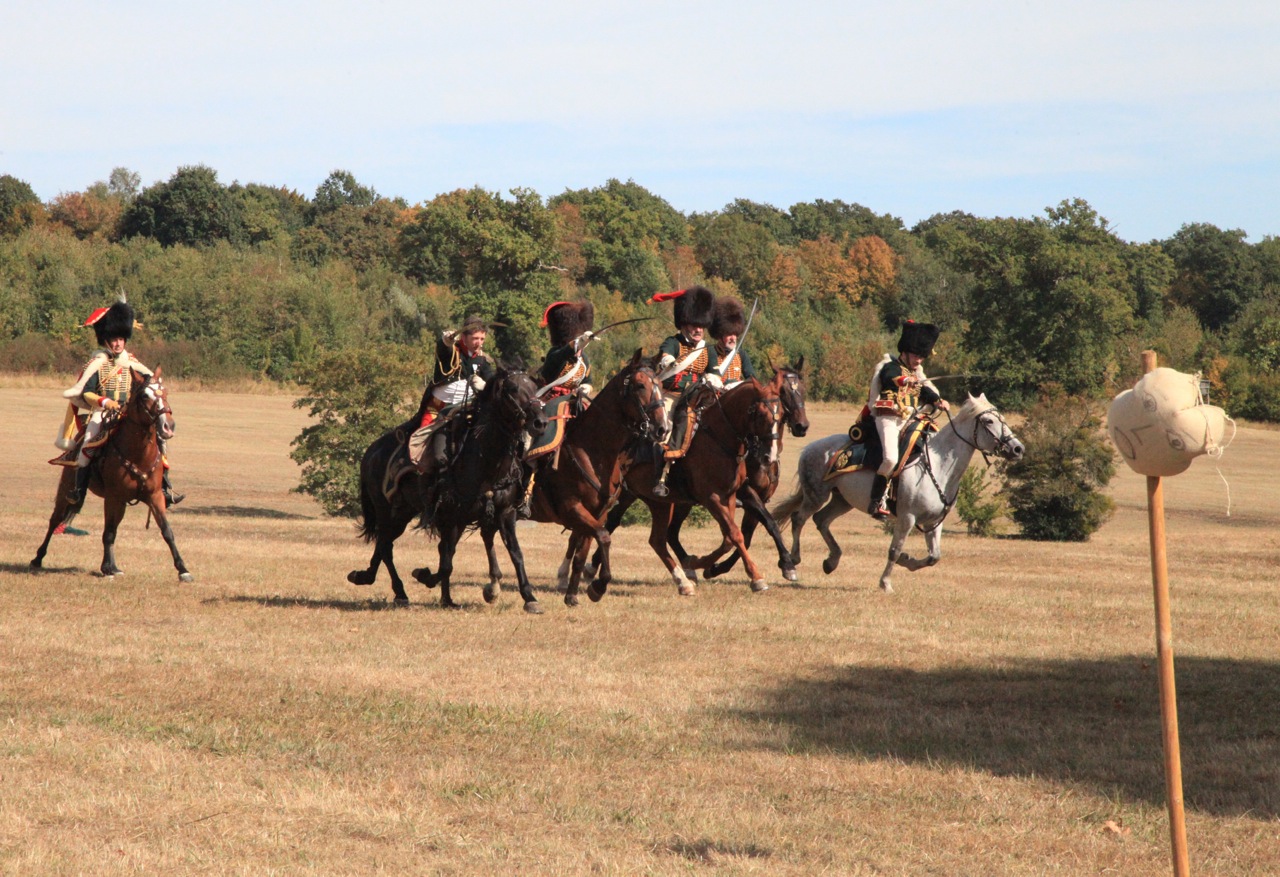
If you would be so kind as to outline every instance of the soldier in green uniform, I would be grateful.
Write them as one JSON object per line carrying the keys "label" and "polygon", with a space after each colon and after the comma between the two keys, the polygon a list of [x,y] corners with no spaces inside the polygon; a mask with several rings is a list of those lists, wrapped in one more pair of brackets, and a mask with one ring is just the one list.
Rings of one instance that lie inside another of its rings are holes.
{"label": "soldier in green uniform", "polygon": [[746,326],[743,304],[734,296],[721,296],[716,299],[713,320],[709,329],[710,335],[717,341],[715,349],[719,364],[717,369],[724,383],[724,389],[731,389],[747,379],[759,379],[745,350],[738,348],[738,342]]}
{"label": "soldier in green uniform", "polygon": [[421,474],[441,471],[447,463],[447,446],[445,430],[439,427],[428,432],[423,431],[442,417],[449,419],[460,408],[469,405],[476,395],[496,373],[495,365],[483,350],[489,326],[479,315],[471,314],[457,330],[444,330],[436,335],[436,352],[434,368],[423,394],[418,411],[411,422],[416,428],[409,440],[410,458]]}
{"label": "soldier in green uniform", "polygon": [[591,393],[592,387],[587,381],[592,371],[585,351],[586,344],[595,336],[591,329],[594,324],[594,305],[589,301],[574,303],[559,300],[546,309],[540,325],[547,328],[551,346],[537,375],[540,397],[547,402],[556,397],[576,393],[581,397]]}
{"label": "soldier in green uniform", "polygon": [[[692,391],[705,384],[718,391],[724,385],[717,371],[718,358],[715,346],[707,343],[705,335],[714,317],[715,295],[703,286],[694,286],[687,289],[655,294],[650,302],[674,301],[673,321],[678,331],[664,340],[659,347],[658,377],[664,390],[664,404],[668,418],[673,427],[664,444],[681,437],[675,426],[677,413],[687,405]],[[664,456],[653,493],[664,497],[668,491],[666,480],[668,466]]]}
{"label": "soldier in green uniform", "polygon": [[[89,416],[77,449],[75,483],[67,498],[77,508],[85,499],[89,485],[92,454],[88,449],[101,435],[109,412],[117,411],[127,405],[132,387],[132,370],[149,377],[153,371],[132,356],[126,348],[135,324],[134,309],[126,302],[120,301],[107,308],[99,308],[91,314],[83,325],[93,327],[99,348],[83,368],[76,384],[62,393],[75,408]],[[167,506],[174,506],[185,497],[173,494],[165,454],[165,440],[156,437],[163,462],[163,492]],[[66,450],[74,448],[74,439],[65,433],[56,444]]]}
{"label": "soldier in green uniform", "polygon": [[871,382],[868,405],[874,417],[883,452],[883,459],[871,488],[871,502],[868,512],[879,521],[888,518],[888,479],[899,462],[899,436],[902,427],[921,405],[930,404],[946,410],[950,405],[942,397],[936,387],[924,374],[923,362],[932,352],[940,332],[937,326],[908,320],[904,324],[898,344],[899,355],[894,359],[887,353],[877,366]]}

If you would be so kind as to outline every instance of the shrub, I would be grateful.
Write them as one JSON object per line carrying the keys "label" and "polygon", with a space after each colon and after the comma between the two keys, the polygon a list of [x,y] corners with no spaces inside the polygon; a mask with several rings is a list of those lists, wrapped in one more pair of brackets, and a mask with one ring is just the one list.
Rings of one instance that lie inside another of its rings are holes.
{"label": "shrub", "polygon": [[1064,541],[1086,541],[1111,515],[1115,503],[1101,491],[1115,474],[1114,451],[1101,430],[1101,418],[1091,403],[1079,397],[1072,397],[1055,388],[1049,390],[1031,410],[1020,433],[1027,449],[1024,459],[1009,464],[1006,470],[1007,485],[1006,490],[1013,517],[1025,536],[1039,540]]}
{"label": "shrub", "polygon": [[997,520],[1006,512],[1006,503],[1000,495],[994,493],[988,497],[987,493],[994,480],[990,470],[971,465],[963,475],[960,483],[955,506],[958,516],[966,525],[968,534],[984,537],[992,537],[998,534]]}
{"label": "shrub", "polygon": [[355,517],[360,513],[359,480],[361,459],[368,446],[384,432],[402,423],[416,408],[426,367],[424,348],[383,344],[339,350],[303,366],[300,380],[307,388],[307,394],[295,401],[295,407],[308,408],[314,421],[294,439],[291,457],[302,467],[301,482],[296,491],[314,496],[329,515]]}

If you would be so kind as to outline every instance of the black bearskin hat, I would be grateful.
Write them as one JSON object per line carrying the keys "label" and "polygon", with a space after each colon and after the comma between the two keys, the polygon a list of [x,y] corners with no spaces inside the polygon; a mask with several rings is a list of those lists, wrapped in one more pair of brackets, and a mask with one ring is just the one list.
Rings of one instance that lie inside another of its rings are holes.
{"label": "black bearskin hat", "polygon": [[585,332],[591,329],[594,324],[594,306],[589,300],[576,303],[558,301],[549,306],[544,313],[541,325],[548,328],[550,342],[552,347],[559,347],[571,342]]}
{"label": "black bearskin hat", "polygon": [[108,308],[97,311],[86,321],[86,325],[91,325],[95,332],[96,338],[99,344],[105,346],[109,339],[119,337],[123,338],[127,341],[131,338],[135,321],[135,315],[132,306],[122,301],[114,304]]}
{"label": "black bearskin hat", "polygon": [[741,336],[745,328],[744,308],[742,303],[736,298],[732,296],[723,296],[716,299],[714,309],[714,316],[709,331],[710,335],[719,341],[729,335]]}
{"label": "black bearskin hat", "polygon": [[709,289],[701,286],[694,286],[686,289],[656,294],[650,299],[651,302],[674,301],[673,323],[678,328],[689,325],[706,328],[710,326],[714,316],[715,296]]}
{"label": "black bearskin hat", "polygon": [[902,333],[897,347],[900,353],[911,353],[924,357],[931,356],[941,330],[936,325],[925,323],[918,323],[908,320],[903,325]]}

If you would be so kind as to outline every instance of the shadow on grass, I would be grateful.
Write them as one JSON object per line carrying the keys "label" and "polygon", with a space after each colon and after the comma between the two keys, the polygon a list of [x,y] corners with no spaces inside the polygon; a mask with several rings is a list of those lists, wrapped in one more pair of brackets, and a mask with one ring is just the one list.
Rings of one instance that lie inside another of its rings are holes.
{"label": "shadow on grass", "polygon": [[280,520],[317,520],[315,517],[265,508],[224,505],[220,506],[194,506],[173,511],[174,516],[218,516],[252,518]]}
{"label": "shadow on grass", "polygon": [[72,566],[52,566],[47,564],[41,567],[33,567],[28,563],[0,563],[0,572],[19,575],[23,574],[30,575],[35,575],[80,572],[85,572],[84,568]]}
{"label": "shadow on grass", "polygon": [[[964,766],[998,776],[1039,777],[1096,787],[1102,793],[1164,806],[1165,794],[1158,687],[1153,658],[1119,657],[1100,661],[1023,662],[1004,669],[968,668],[921,672],[888,667],[840,667],[819,678],[794,679],[766,693],[763,708],[733,713],[765,727],[790,730],[778,748],[828,750],[861,757]],[[1184,796],[1187,808],[1207,813],[1273,819],[1280,815],[1280,663],[1180,657],[1176,663]]]}

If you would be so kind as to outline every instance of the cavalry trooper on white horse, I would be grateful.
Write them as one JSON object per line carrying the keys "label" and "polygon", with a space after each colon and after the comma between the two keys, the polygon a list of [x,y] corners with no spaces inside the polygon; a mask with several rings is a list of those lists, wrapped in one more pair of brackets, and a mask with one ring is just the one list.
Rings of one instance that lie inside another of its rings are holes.
{"label": "cavalry trooper on white horse", "polygon": [[950,408],[933,383],[925,376],[922,364],[932,352],[940,332],[938,326],[909,320],[904,323],[898,346],[899,356],[893,359],[887,352],[876,367],[870,386],[868,405],[875,419],[876,428],[882,447],[883,459],[871,486],[871,502],[868,512],[879,521],[890,517],[888,506],[889,478],[899,463],[899,436],[902,427],[921,405],[934,405],[944,410]]}
{"label": "cavalry trooper on white horse", "polygon": [[489,326],[479,315],[471,314],[457,330],[444,330],[436,336],[436,360],[417,412],[411,422],[416,429],[408,439],[409,456],[418,472],[424,475],[443,472],[448,464],[447,423],[458,413],[470,405],[476,395],[495,374],[495,366],[483,350]]}
{"label": "cavalry trooper on white horse", "polygon": [[[125,349],[135,326],[134,308],[122,300],[106,308],[97,308],[82,325],[93,327],[99,348],[83,368],[75,385],[62,393],[71,403],[61,436],[54,444],[66,452],[65,456],[50,462],[60,463],[75,451],[76,479],[67,500],[77,509],[86,497],[90,479],[90,465],[104,429],[114,420],[115,414],[127,404],[132,387],[131,370],[150,377],[153,372]],[[168,508],[181,502],[184,496],[173,494],[169,476],[169,465],[165,458],[166,444],[163,438],[157,437],[163,470],[163,494]]]}
{"label": "cavalry trooper on white horse", "polygon": [[663,443],[665,452],[653,493],[657,496],[667,496],[666,478],[672,453],[678,453],[686,442],[688,423],[687,409],[696,390],[705,386],[717,391],[723,388],[723,381],[717,371],[718,356],[714,345],[708,345],[704,336],[714,317],[715,295],[703,286],[694,286],[687,289],[655,294],[650,301],[659,302],[670,300],[674,302],[673,321],[678,331],[664,340],[659,347],[658,376],[665,394],[664,405],[671,429]]}
{"label": "cavalry trooper on white horse", "polygon": [[743,304],[734,296],[721,296],[716,299],[713,319],[708,332],[717,342],[715,349],[718,360],[717,372],[721,375],[725,391],[731,389],[746,380],[759,378],[746,351],[738,346],[746,326]]}

